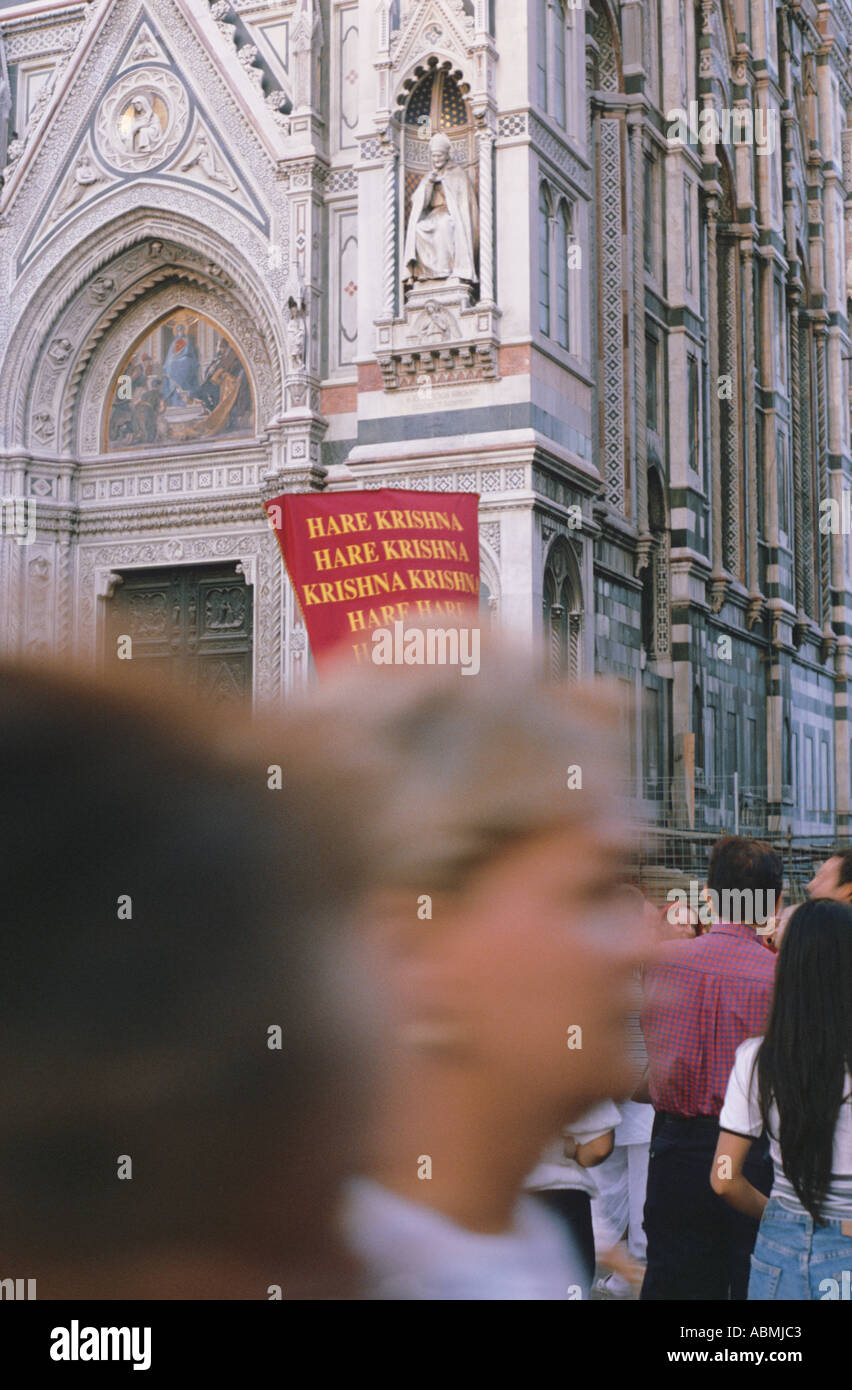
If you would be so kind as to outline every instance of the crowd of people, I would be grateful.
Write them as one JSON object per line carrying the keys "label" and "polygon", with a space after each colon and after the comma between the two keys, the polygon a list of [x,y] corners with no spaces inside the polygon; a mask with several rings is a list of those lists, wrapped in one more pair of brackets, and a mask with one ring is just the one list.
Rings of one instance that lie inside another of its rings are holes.
{"label": "crowd of people", "polygon": [[115,688],[84,675],[8,665],[0,672],[0,785],[7,829],[0,843],[6,899],[6,960],[0,988],[0,1189],[4,1196],[0,1251],[6,1273],[37,1278],[39,1298],[530,1299],[641,1298],[646,1300],[828,1298],[852,1266],[852,853],[837,851],[814,877],[806,904],[782,912],[782,863],[768,844],[731,835],[714,846],[705,881],[710,893],[774,894],[772,923],[704,918],[630,878],[631,830],[619,792],[624,764],[618,707],[606,689],[542,685],[515,653],[495,644],[473,682],[446,668],[340,668],[274,721],[248,720],[142,686]]}

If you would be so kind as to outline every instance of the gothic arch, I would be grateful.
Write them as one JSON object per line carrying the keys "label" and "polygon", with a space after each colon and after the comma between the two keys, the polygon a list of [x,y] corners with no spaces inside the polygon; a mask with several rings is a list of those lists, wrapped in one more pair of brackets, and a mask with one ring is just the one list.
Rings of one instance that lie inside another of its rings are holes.
{"label": "gothic arch", "polygon": [[407,71],[396,75],[395,90],[395,105],[401,114],[408,109],[412,98],[423,82],[434,75],[447,74],[456,85],[462,98],[467,102],[471,93],[471,75],[464,70],[466,65],[457,56],[435,47],[426,58],[422,55],[410,65]]}
{"label": "gothic arch", "polygon": [[501,590],[499,562],[495,554],[484,540],[480,536],[480,562],[481,580],[483,591],[488,591],[485,595],[493,607],[494,613],[499,612],[502,597]]}
{"label": "gothic arch", "polygon": [[387,52],[391,67],[390,109],[406,106],[411,93],[430,65],[439,65],[452,72],[462,88],[462,94],[467,98],[477,84],[476,64],[481,63],[481,57],[474,49],[475,31],[474,16],[470,8],[465,8],[461,0],[450,0],[433,8],[424,0],[412,0],[402,18],[401,27],[395,31],[389,21],[387,32],[380,17],[379,51]]}
{"label": "gothic arch", "polygon": [[19,447],[29,440],[37,416],[42,416],[39,446],[72,450],[79,387],[94,353],[117,320],[136,303],[170,284],[215,298],[226,307],[228,332],[241,340],[250,361],[260,429],[281,413],[286,356],[277,314],[251,266],[215,232],[178,216],[163,216],[140,207],[132,217],[122,217],[106,225],[88,244],[82,266],[79,251],[71,249],[37,290],[10,343],[0,384],[0,417],[7,442]]}
{"label": "gothic arch", "polygon": [[[119,365],[142,336],[175,311],[196,311],[233,339],[244,362],[256,401],[258,386],[258,353],[264,349],[255,332],[247,339],[251,324],[239,310],[213,287],[181,278],[169,280],[114,317],[113,321],[99,336],[86,358],[86,363],[69,387],[70,399],[63,411],[69,451],[82,459],[103,452],[103,438],[111,386]],[[255,411],[257,433],[261,432],[262,424]],[[217,440],[210,440],[207,447],[217,447]]]}
{"label": "gothic arch", "polygon": [[407,226],[415,189],[430,168],[429,139],[434,133],[441,132],[450,138],[453,148],[452,160],[464,166],[478,192],[478,165],[475,126],[469,100],[469,85],[461,80],[463,74],[447,60],[440,64],[433,55],[426,66],[418,65],[419,79],[397,100],[404,105],[403,124],[403,185],[401,204],[403,211],[403,226]]}
{"label": "gothic arch", "polygon": [[577,680],[583,671],[583,634],[584,612],[582,581],[578,561],[573,547],[565,536],[557,536],[550,546],[545,559],[543,583],[543,620],[546,643],[546,657],[549,674],[555,679]]}

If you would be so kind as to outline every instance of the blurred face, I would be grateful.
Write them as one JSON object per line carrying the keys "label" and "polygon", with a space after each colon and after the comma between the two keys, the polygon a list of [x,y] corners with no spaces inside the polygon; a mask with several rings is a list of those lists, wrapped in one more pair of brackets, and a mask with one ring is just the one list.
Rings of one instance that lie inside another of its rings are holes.
{"label": "blurred face", "polygon": [[841,863],[839,856],[833,856],[824,862],[820,867],[812,880],[807,885],[808,896],[812,898],[831,898],[841,901],[852,901],[852,883],[839,884],[839,874]]}
{"label": "blurred face", "polygon": [[700,926],[697,912],[686,903],[674,903],[666,915],[666,920],[669,926],[673,938],[692,939],[699,933]]}
{"label": "blurred face", "polygon": [[454,1019],[465,1038],[465,1060],[474,1064],[486,1080],[505,1086],[507,1097],[523,1095],[568,1120],[599,1099],[624,1092],[633,1075],[624,1057],[624,1028],[627,1013],[634,1004],[632,972],[641,960],[644,934],[634,908],[623,900],[613,873],[613,854],[624,854],[605,827],[589,824],[570,834],[562,831],[519,843],[478,872],[462,895],[435,900],[434,946],[403,987],[416,1011]]}

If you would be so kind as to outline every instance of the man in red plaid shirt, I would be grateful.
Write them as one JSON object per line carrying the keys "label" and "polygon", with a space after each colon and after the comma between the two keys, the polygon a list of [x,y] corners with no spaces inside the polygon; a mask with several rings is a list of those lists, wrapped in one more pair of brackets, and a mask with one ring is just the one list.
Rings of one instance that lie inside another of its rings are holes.
{"label": "man in red plaid shirt", "polygon": [[[718,1120],[737,1048],[744,1039],[765,1033],[774,982],[775,957],[764,945],[757,929],[765,923],[765,906],[778,910],[782,887],[782,862],[767,843],[729,836],[716,843],[711,855],[706,885],[719,901],[736,900],[740,921],[716,920],[707,934],[696,939],[665,942],[645,970],[645,1003],[641,1020],[649,1058],[649,1094],[656,1112],[650,1155],[644,1222],[648,1242],[647,1271],[641,1297],[645,1300],[688,1299],[745,1300],[757,1224],[728,1206],[709,1186],[719,1128]],[[773,1179],[765,1138],[754,1143],[747,1165],[749,1181],[768,1195]]]}

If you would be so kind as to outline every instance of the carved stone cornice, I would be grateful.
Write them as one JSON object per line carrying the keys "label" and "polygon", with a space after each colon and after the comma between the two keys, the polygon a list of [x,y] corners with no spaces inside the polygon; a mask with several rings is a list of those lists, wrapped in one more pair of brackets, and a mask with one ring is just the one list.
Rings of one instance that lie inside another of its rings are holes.
{"label": "carved stone cornice", "polygon": [[205,500],[195,497],[170,504],[162,503],[152,506],[141,505],[106,508],[100,502],[94,506],[83,504],[78,508],[80,542],[84,543],[92,537],[109,535],[117,541],[124,539],[138,540],[147,533],[164,532],[226,524],[241,524],[264,521],[258,491],[236,497]]}

